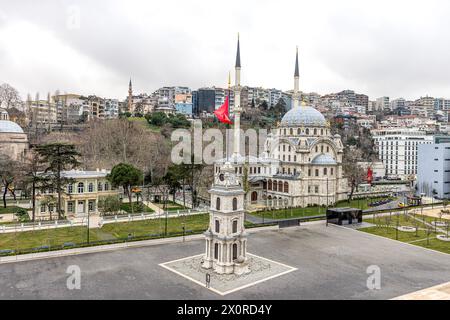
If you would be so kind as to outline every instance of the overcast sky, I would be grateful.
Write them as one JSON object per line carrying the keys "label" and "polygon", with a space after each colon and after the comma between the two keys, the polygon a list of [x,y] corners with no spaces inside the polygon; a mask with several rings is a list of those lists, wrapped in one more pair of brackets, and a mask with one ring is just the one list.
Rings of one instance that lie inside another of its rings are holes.
{"label": "overcast sky", "polygon": [[115,0],[38,0],[0,0],[0,83],[6,82],[17,88],[25,100],[27,93],[34,95],[38,90],[43,96],[58,89],[62,92],[89,94],[122,99],[127,95],[128,80],[132,78],[135,93],[145,92],[150,93],[162,86],[180,85],[195,88],[206,86],[226,86],[228,73],[234,66],[237,32],[241,33],[242,81],[244,85],[269,87],[287,90],[293,87],[295,47],[300,46],[300,90],[308,92],[314,91],[323,94],[348,89],[368,94],[371,99],[381,96],[415,98],[426,95],[450,98],[450,0],[344,1],[228,0],[224,1],[206,0],[121,1]]}

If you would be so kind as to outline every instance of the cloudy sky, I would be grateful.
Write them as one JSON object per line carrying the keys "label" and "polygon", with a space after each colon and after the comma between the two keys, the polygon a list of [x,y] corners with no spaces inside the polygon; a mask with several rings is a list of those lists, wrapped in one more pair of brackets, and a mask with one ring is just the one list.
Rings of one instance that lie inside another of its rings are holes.
{"label": "cloudy sky", "polygon": [[58,89],[62,92],[90,94],[123,99],[127,93],[128,79],[132,77],[135,93],[144,92],[150,93],[161,86],[180,85],[195,88],[203,86],[226,86],[228,72],[234,68],[237,32],[241,33],[242,84],[287,90],[293,87],[294,58],[296,44],[300,52],[300,86],[303,91],[314,91],[321,94],[349,89],[368,94],[371,99],[382,96],[413,98],[426,95],[450,98],[450,0],[345,1],[227,0],[165,0],[161,1],[115,0],[38,0],[0,0],[0,83],[6,82],[17,88],[23,97],[38,92],[43,96]]}

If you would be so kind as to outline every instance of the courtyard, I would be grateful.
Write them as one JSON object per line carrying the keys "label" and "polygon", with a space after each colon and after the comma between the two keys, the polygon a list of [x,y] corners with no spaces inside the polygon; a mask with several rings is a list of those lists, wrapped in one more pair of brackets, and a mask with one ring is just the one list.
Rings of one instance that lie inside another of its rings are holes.
{"label": "courtyard", "polygon": [[[434,286],[450,281],[450,255],[414,246],[343,227],[325,226],[324,222],[313,222],[296,228],[260,231],[249,236],[249,253],[284,264],[296,269],[279,277],[255,284],[222,296],[207,289],[203,286],[171,272],[159,265],[167,262],[201,254],[204,250],[204,240],[196,240],[80,255],[13,263],[0,264],[0,299],[7,299],[389,299]],[[68,290],[66,284],[68,276],[66,269],[73,264],[81,268],[81,290]],[[381,288],[377,290],[367,289],[367,267],[376,265],[381,270]]]}

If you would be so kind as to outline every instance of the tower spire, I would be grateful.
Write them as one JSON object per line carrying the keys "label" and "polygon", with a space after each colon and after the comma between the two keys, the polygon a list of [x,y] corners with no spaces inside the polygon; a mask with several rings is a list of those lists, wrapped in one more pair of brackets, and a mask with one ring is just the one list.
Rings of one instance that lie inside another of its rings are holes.
{"label": "tower spire", "polygon": [[238,34],[237,46],[236,61],[235,66],[236,68],[240,68],[241,67],[240,54],[240,47],[239,32]]}
{"label": "tower spire", "polygon": [[299,74],[298,55],[298,47],[297,45],[296,52],[295,68],[294,75],[294,83],[293,102],[293,106],[294,108],[298,106],[299,106]]}
{"label": "tower spire", "polygon": [[241,77],[241,70],[240,51],[240,47],[239,34],[238,32],[237,51],[236,57],[235,74],[234,99],[233,114],[234,112],[234,137],[233,154],[237,157],[240,153],[239,146],[240,148],[240,121],[241,107],[240,103],[241,89],[240,81]]}

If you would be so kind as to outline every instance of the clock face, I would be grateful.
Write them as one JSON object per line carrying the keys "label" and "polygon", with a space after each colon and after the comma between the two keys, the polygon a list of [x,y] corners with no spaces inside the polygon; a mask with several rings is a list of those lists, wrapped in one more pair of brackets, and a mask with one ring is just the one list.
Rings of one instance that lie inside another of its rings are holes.
{"label": "clock face", "polygon": [[219,180],[222,181],[224,181],[224,174],[220,174],[219,176]]}

